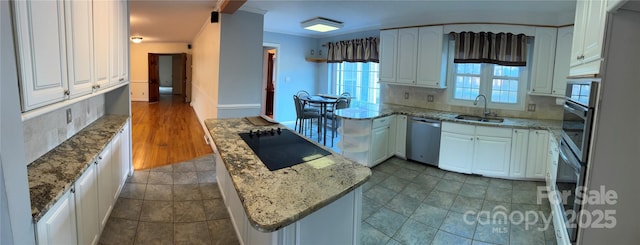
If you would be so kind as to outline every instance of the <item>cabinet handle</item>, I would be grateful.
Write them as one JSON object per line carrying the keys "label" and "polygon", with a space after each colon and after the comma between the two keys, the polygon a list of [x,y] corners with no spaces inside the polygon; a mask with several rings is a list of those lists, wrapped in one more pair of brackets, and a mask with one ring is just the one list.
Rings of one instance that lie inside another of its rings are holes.
{"label": "cabinet handle", "polygon": [[478,137],[475,139],[480,140],[480,138]]}
{"label": "cabinet handle", "polygon": [[555,94],[557,92],[555,90],[551,90],[553,91],[551,92]]}
{"label": "cabinet handle", "polygon": [[95,161],[94,164],[97,165],[98,165],[98,161]]}
{"label": "cabinet handle", "polygon": [[473,141],[473,137],[471,137],[470,140]]}
{"label": "cabinet handle", "polygon": [[124,81],[124,78],[120,78],[119,81]]}
{"label": "cabinet handle", "polygon": [[533,89],[531,90],[535,92],[537,90]]}
{"label": "cabinet handle", "polygon": [[68,90],[64,90],[64,94],[65,96],[69,96],[70,95],[70,91]]}
{"label": "cabinet handle", "polygon": [[70,190],[70,192],[75,194],[75,189],[73,186]]}
{"label": "cabinet handle", "polygon": [[98,159],[101,160],[103,159],[102,156],[99,156]]}

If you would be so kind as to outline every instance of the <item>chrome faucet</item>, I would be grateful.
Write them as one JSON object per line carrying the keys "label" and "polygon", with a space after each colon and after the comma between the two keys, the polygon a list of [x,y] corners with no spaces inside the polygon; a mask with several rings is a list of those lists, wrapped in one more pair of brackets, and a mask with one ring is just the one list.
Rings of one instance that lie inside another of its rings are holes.
{"label": "chrome faucet", "polygon": [[487,103],[486,96],[482,94],[480,94],[475,98],[474,105],[477,105],[480,97],[481,99],[481,96],[484,102],[484,117],[488,117],[490,115],[490,111],[487,108]]}

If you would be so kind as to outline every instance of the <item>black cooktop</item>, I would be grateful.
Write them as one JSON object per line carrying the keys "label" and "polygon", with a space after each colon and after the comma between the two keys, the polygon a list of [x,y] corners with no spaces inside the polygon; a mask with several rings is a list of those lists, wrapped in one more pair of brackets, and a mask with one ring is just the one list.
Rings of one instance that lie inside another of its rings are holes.
{"label": "black cooktop", "polygon": [[329,152],[303,138],[297,134],[287,129],[274,128],[266,130],[252,130],[248,133],[239,133],[239,135],[262,161],[270,171],[273,171],[313,160],[331,154]]}

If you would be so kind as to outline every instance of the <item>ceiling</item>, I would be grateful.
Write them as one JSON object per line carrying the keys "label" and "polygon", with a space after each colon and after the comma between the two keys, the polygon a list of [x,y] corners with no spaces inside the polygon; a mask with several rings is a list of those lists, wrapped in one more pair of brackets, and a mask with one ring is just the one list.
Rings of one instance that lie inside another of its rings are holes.
{"label": "ceiling", "polygon": [[[377,0],[248,0],[240,10],[260,13],[264,13],[264,27],[265,31],[320,38],[367,30],[432,24],[476,22],[530,24],[555,26],[573,23],[576,1],[572,0],[409,0],[405,1]],[[210,17],[210,12],[216,9],[216,0],[130,0],[131,35],[142,35],[145,42],[191,42],[202,26]],[[340,30],[324,33],[318,33],[302,29],[299,23],[318,16],[333,19],[344,22],[344,27]]]}

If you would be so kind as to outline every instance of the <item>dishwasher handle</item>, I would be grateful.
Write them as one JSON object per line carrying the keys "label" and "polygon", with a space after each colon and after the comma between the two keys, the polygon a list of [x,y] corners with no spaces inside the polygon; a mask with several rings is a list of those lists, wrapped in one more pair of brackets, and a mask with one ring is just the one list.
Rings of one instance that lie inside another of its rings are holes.
{"label": "dishwasher handle", "polygon": [[422,118],[417,118],[415,117],[411,119],[411,122],[414,123],[426,124],[433,127],[437,127],[437,128],[441,127],[441,121],[437,120],[426,119]]}

